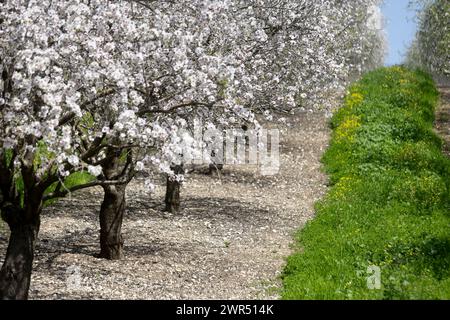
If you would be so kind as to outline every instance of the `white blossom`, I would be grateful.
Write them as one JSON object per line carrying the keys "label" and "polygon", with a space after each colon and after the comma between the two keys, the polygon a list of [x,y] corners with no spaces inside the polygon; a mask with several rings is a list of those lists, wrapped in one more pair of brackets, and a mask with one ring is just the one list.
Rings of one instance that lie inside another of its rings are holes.
{"label": "white blossom", "polygon": [[96,177],[99,177],[97,176],[101,175],[102,171],[102,167],[100,166],[93,166],[89,165],[88,168],[88,172],[92,175]]}

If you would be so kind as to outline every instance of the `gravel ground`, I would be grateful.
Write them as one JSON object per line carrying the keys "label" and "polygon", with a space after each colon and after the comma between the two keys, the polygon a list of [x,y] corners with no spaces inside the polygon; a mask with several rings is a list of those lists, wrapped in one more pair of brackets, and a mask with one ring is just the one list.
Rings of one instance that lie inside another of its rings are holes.
{"label": "gravel ground", "polygon": [[[189,175],[182,189],[182,212],[177,215],[162,214],[164,189],[162,181],[153,195],[148,195],[139,181],[134,182],[128,187],[127,196],[128,206],[123,228],[125,260],[112,262],[96,258],[99,248],[98,241],[99,231],[98,212],[102,196],[101,189],[94,189],[77,193],[44,210],[40,235],[36,251],[30,294],[30,299],[277,299],[280,286],[279,276],[290,251],[294,232],[314,216],[313,204],[325,193],[327,180],[320,170],[320,158],[327,145],[329,134],[326,115],[319,113],[302,113],[291,118],[281,133],[281,172],[275,176],[261,176],[257,168],[252,166],[226,167],[221,176],[211,177],[199,171]],[[0,257],[4,256],[7,243],[7,233],[4,229],[0,234]]]}

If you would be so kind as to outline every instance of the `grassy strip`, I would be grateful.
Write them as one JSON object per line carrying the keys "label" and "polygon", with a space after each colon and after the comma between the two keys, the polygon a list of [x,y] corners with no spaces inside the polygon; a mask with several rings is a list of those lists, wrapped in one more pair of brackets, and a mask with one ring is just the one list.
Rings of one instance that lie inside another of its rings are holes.
{"label": "grassy strip", "polygon": [[[284,288],[282,295],[284,299],[450,299],[450,160],[441,153],[442,141],[433,131],[434,110],[438,100],[438,93],[431,78],[419,71],[413,72],[397,66],[373,71],[352,86],[343,106],[332,118],[333,135],[331,144],[323,158],[326,171],[329,175],[332,186],[327,196],[316,205],[317,217],[297,234],[298,251],[290,257],[283,274]],[[381,268],[381,289],[368,289],[368,277],[375,274],[371,266]]]}

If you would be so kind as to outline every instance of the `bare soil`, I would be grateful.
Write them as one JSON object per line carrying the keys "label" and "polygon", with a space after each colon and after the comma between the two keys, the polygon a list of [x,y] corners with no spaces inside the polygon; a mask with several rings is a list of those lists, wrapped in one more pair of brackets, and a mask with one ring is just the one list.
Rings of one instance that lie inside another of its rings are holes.
{"label": "bare soil", "polygon": [[441,100],[440,105],[436,113],[436,117],[435,126],[437,131],[444,141],[444,153],[450,157],[450,86],[440,86],[439,90],[441,94]]}

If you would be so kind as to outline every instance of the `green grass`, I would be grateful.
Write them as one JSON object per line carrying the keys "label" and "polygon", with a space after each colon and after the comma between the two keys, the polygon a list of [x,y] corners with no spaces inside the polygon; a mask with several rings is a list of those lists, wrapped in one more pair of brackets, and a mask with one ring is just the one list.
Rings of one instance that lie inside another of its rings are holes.
{"label": "green grass", "polygon": [[[333,133],[331,145],[323,157],[324,168],[329,175],[332,186],[326,196],[316,205],[317,217],[297,234],[296,253],[289,257],[283,276],[284,288],[282,294],[283,299],[450,299],[450,160],[441,153],[442,141],[433,131],[434,110],[438,100],[438,93],[430,77],[419,71],[411,71],[398,67],[378,69],[369,73],[351,87],[342,108],[336,112],[331,122]],[[371,290],[367,287],[368,270],[369,266],[378,266],[381,271],[381,289]]]}

